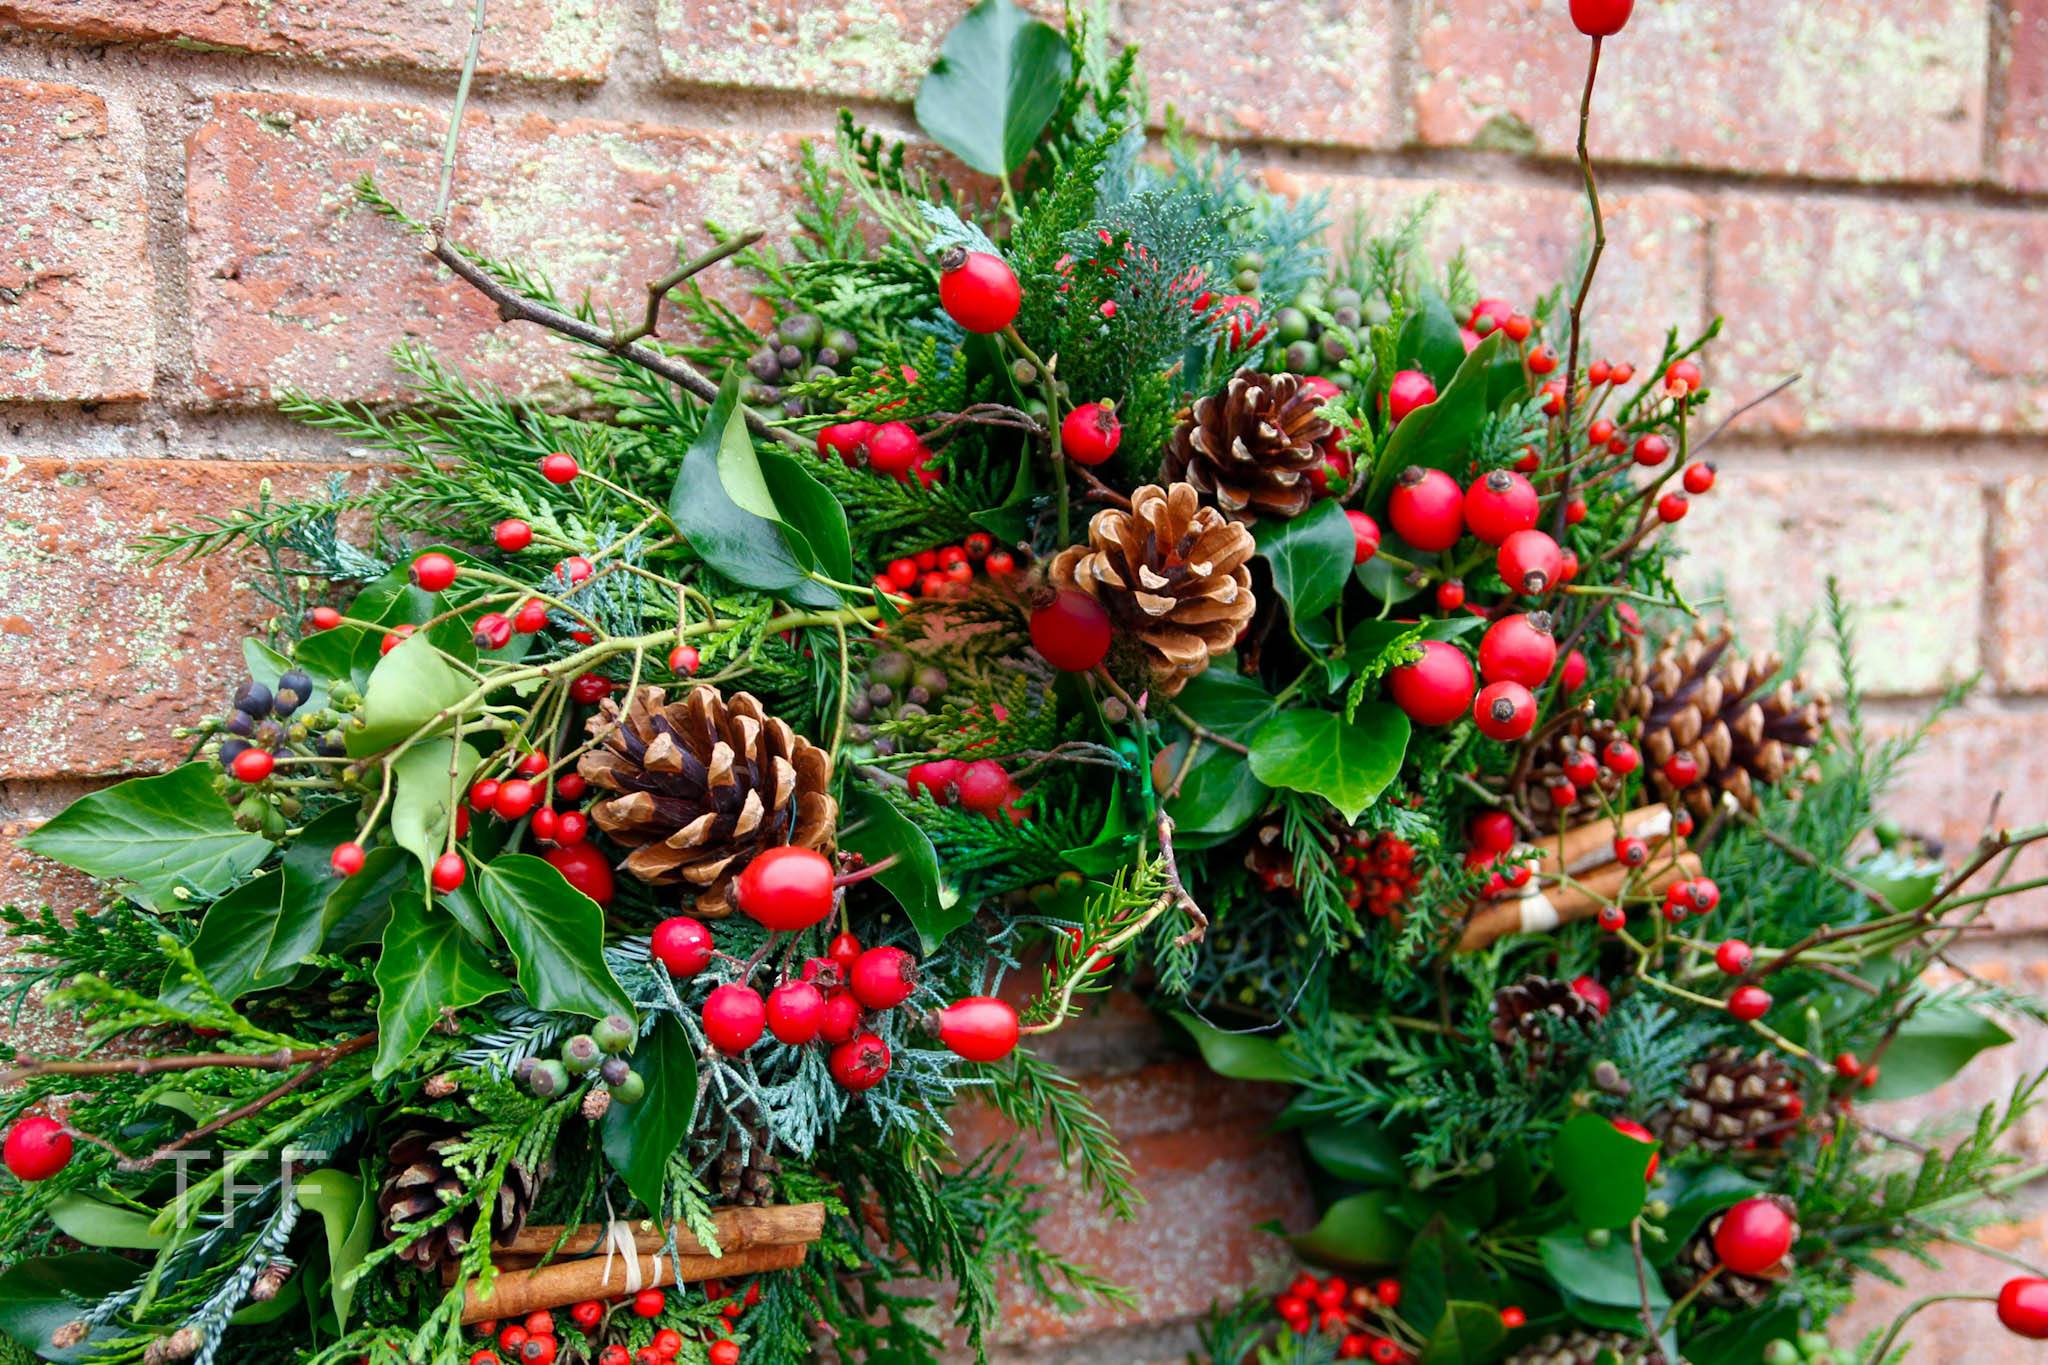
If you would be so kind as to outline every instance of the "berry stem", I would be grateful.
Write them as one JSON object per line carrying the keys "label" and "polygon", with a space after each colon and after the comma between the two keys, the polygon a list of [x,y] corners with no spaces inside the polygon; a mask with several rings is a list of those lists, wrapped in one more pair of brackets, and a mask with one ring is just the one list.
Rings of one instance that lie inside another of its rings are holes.
{"label": "berry stem", "polygon": [[899,862],[901,855],[897,853],[892,853],[881,859],[850,873],[840,874],[834,877],[832,885],[836,888],[841,888],[864,881],[888,870]]}
{"label": "berry stem", "polygon": [[[1592,100],[1603,42],[1597,35],[1591,39],[1589,61],[1580,110],[1577,151],[1594,228],[1594,240],[1577,294],[1571,307],[1560,428],[1568,440],[1572,428],[1573,406],[1576,393],[1583,310],[1606,243],[1604,220],[1588,144]],[[1565,509],[1573,482],[1568,468],[1553,517],[1552,536],[1562,541],[1565,533]]]}
{"label": "berry stem", "polygon": [[1892,1346],[1908,1321],[1924,1309],[1938,1303],[1955,1301],[1998,1302],[1993,1295],[1951,1293],[1927,1296],[1908,1306],[1893,1322],[1870,1359],[1880,1361],[1888,1359]]}

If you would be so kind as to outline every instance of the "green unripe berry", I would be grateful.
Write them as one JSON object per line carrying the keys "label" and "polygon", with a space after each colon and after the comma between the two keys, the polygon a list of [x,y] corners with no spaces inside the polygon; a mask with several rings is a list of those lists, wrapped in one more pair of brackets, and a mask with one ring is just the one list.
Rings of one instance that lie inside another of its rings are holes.
{"label": "green unripe berry", "polygon": [[1301,308],[1286,307],[1279,310],[1274,316],[1274,335],[1279,342],[1286,344],[1304,340],[1311,335],[1311,320]]}
{"label": "green unripe berry", "polygon": [[1611,1229],[1595,1228],[1587,1231],[1585,1235],[1585,1241],[1590,1248],[1597,1250],[1606,1249],[1611,1243],[1613,1235]]}
{"label": "green unripe berry", "polygon": [[633,1020],[624,1015],[614,1014],[607,1016],[594,1026],[590,1035],[605,1053],[616,1055],[631,1052],[637,1037],[637,1029]]}
{"label": "green unripe berry", "polygon": [[1815,1356],[1832,1353],[1832,1344],[1826,1333],[1818,1331],[1807,1331],[1798,1334],[1797,1343],[1800,1349],[1811,1361]]}
{"label": "green unripe berry", "polygon": [[1763,1365],[1801,1365],[1802,1357],[1797,1347],[1791,1341],[1780,1338],[1772,1340],[1764,1348],[1761,1359]]}
{"label": "green unripe berry", "polygon": [[615,1102],[629,1105],[637,1103],[645,1097],[646,1083],[638,1073],[630,1072],[621,1081],[610,1083],[610,1091]]}
{"label": "green unripe berry", "polygon": [[526,1078],[529,1089],[539,1098],[550,1099],[565,1094],[571,1087],[572,1083],[568,1070],[561,1062],[550,1060],[537,1060],[527,1074]]}
{"label": "green unripe berry", "polygon": [[572,1075],[584,1075],[595,1069],[603,1059],[605,1053],[591,1034],[577,1034],[566,1040],[562,1049],[562,1063]]}

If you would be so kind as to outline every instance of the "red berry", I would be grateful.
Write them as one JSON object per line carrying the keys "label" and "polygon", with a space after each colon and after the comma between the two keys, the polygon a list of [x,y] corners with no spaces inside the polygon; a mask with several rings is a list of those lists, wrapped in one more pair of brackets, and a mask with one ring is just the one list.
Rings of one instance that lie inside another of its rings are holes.
{"label": "red berry", "polygon": [[502,1365],[501,1357],[495,1352],[487,1349],[481,1349],[471,1354],[466,1365]]}
{"label": "red berry", "polygon": [[823,993],[808,981],[796,980],[782,983],[771,991],[766,1002],[767,1029],[780,1041],[793,1047],[808,1043],[816,1037],[824,1015],[825,1001]]}
{"label": "red berry", "polygon": [[885,1078],[890,1068],[891,1056],[888,1046],[873,1033],[862,1033],[834,1048],[828,1059],[828,1067],[835,1082],[848,1091],[861,1092],[872,1088]]}
{"label": "red berry", "polygon": [[1751,984],[1738,987],[1727,999],[1728,1012],[1740,1021],[1749,1022],[1762,1018],[1771,1008],[1773,998],[1762,987]]}
{"label": "red berry", "polygon": [[1388,675],[1389,690],[1396,705],[1416,724],[1432,726],[1448,725],[1464,714],[1472,699],[1477,680],[1471,662],[1459,648],[1447,642],[1427,640],[1420,642],[1421,660],[1395,668]]}
{"label": "red berry", "polygon": [[500,613],[487,613],[477,619],[473,633],[473,642],[479,651],[493,651],[502,649],[510,643],[514,630],[512,620]]}
{"label": "red berry", "polygon": [[[1642,1125],[1632,1120],[1624,1118],[1616,1118],[1609,1120],[1616,1131],[1642,1142],[1655,1146],[1658,1142],[1654,1135]],[[1654,1178],[1659,1164],[1660,1154],[1652,1153],[1645,1172],[1645,1180]]]}
{"label": "red berry", "polygon": [[594,704],[610,694],[615,686],[611,680],[595,673],[585,673],[571,680],[568,690],[572,700],[582,704]]}
{"label": "red berry", "polygon": [[0,1150],[0,1158],[11,1173],[24,1182],[34,1183],[52,1178],[67,1166],[73,1154],[74,1141],[59,1122],[46,1116],[35,1115],[21,1118],[10,1127]]}
{"label": "red berry", "polygon": [[1362,564],[1374,557],[1378,550],[1381,536],[1378,525],[1367,513],[1351,508],[1346,513],[1354,539],[1354,565]]}
{"label": "red berry", "polygon": [[1486,298],[1478,301],[1468,317],[1466,328],[1483,336],[1504,325],[1514,312],[1512,304],[1506,300],[1495,298]]}
{"label": "red berry", "polygon": [[1673,492],[1662,495],[1657,504],[1657,513],[1661,521],[1668,524],[1682,519],[1689,509],[1689,500],[1681,493]]}
{"label": "red berry", "polygon": [[650,1319],[659,1316],[666,1308],[666,1296],[661,1289],[643,1289],[635,1294],[632,1305],[633,1311],[637,1316]]}
{"label": "red berry", "polygon": [[1099,602],[1084,592],[1072,589],[1060,591],[1051,602],[1034,610],[1029,621],[1033,646],[1054,667],[1066,672],[1087,672],[1101,663],[1108,653],[1114,635],[1109,615]]}
{"label": "red berry", "polygon": [[876,429],[875,424],[862,420],[827,425],[816,434],[816,449],[821,458],[836,457],[849,467],[857,466],[864,447]]}
{"label": "red berry", "polygon": [[251,784],[260,782],[269,777],[275,767],[275,756],[268,751],[258,748],[248,748],[236,754],[230,765],[233,776],[241,782]]}
{"label": "red berry", "polygon": [[1524,341],[1533,333],[1534,327],[1533,319],[1520,313],[1514,313],[1502,325],[1502,329],[1511,339],[1518,343]]}
{"label": "red berry", "polygon": [[1527,1320],[1525,1311],[1517,1306],[1510,1305],[1502,1308],[1500,1312],[1500,1320],[1503,1327],[1509,1330],[1515,1330],[1524,1326]]}
{"label": "red berry", "polygon": [[913,429],[905,422],[893,421],[876,428],[869,438],[867,444],[869,467],[874,471],[900,480],[923,460],[930,458],[930,452]]}
{"label": "red berry", "polygon": [[557,568],[556,573],[571,585],[581,584],[594,574],[594,565],[590,560],[579,554],[564,560]]}
{"label": "red berry", "polygon": [[1463,493],[1453,477],[1441,470],[1411,466],[1402,473],[1388,499],[1388,515],[1396,534],[1416,548],[1427,551],[1442,551],[1455,545],[1463,532]]}
{"label": "red berry", "polygon": [[1672,363],[1665,373],[1664,385],[1667,393],[1674,397],[1682,397],[1696,392],[1701,386],[1703,375],[1699,366],[1694,361],[1681,359]]}
{"label": "red berry", "polygon": [[979,560],[985,559],[994,548],[993,536],[986,532],[976,531],[968,534],[963,541],[965,550],[970,559]]}
{"label": "red berry", "polygon": [[1014,792],[1010,777],[999,762],[984,758],[966,765],[956,778],[957,796],[963,809],[982,814],[990,814],[1000,809]]}
{"label": "red berry", "polygon": [[512,616],[511,622],[515,631],[524,634],[533,634],[545,629],[548,621],[547,605],[537,600],[530,599],[521,603]]}
{"label": "red berry", "polygon": [[1388,400],[1391,423],[1397,424],[1416,409],[1434,403],[1439,395],[1436,386],[1427,374],[1416,370],[1404,370],[1396,373],[1389,383]]}
{"label": "red berry", "polygon": [[904,774],[910,795],[927,794],[936,804],[949,805],[958,794],[958,784],[968,765],[958,759],[942,759],[915,764]]}
{"label": "red berry", "polygon": [[1621,31],[1630,18],[1634,0],[1570,0],[1570,12],[1574,23],[1583,34],[1593,37],[1611,36]]}
{"label": "red berry", "polygon": [[966,1060],[980,1062],[999,1062],[1013,1051],[1018,1041],[1020,1029],[1017,1011],[1005,1001],[991,997],[967,997],[935,1012],[932,1017],[934,1028],[944,1046]]}
{"label": "red berry", "polygon": [[500,783],[492,801],[493,810],[500,818],[510,821],[516,820],[526,815],[536,803],[538,795],[533,784],[523,778],[513,778]]}
{"label": "red berry", "polygon": [[858,1000],[848,990],[839,990],[827,995],[820,1023],[819,1038],[829,1044],[842,1044],[853,1038],[859,1031],[864,1020],[864,1013]]}
{"label": "red berry", "polygon": [[417,628],[411,624],[402,624],[391,629],[383,638],[380,644],[380,655],[388,655],[410,638]]}
{"label": "red berry", "polygon": [[1464,586],[1460,580],[1452,579],[1440,583],[1436,589],[1435,598],[1438,609],[1445,612],[1455,611],[1464,605],[1466,596]]}
{"label": "red berry", "polygon": [[1539,376],[1551,373],[1558,367],[1558,354],[1549,346],[1540,344],[1528,353],[1526,363],[1531,373]]}
{"label": "red berry", "polygon": [[1776,1267],[1791,1249],[1796,1230],[1792,1216],[1773,1199],[1766,1197],[1753,1197],[1734,1204],[1721,1219],[1713,1234],[1714,1248],[1723,1265],[1736,1274],[1758,1276]]}
{"label": "red berry", "polygon": [[1626,914],[1619,905],[1603,905],[1597,913],[1597,922],[1602,929],[1609,932],[1616,932],[1622,929],[1626,922]]}
{"label": "red berry", "polygon": [[1534,488],[1526,478],[1509,470],[1495,470],[1471,484],[1463,499],[1463,519],[1470,533],[1486,544],[1498,546],[1511,535],[1535,527],[1540,510],[1539,498]]}
{"label": "red berry", "polygon": [[615,880],[612,868],[602,853],[589,845],[564,839],[561,827],[569,817],[563,816],[557,819],[557,846],[543,851],[542,858],[559,871],[571,886],[601,906],[608,906],[615,894]]}
{"label": "red berry", "polygon": [[678,1355],[683,1344],[683,1339],[680,1333],[673,1329],[665,1328],[657,1332],[650,1343],[654,1350],[666,1360],[671,1359]]}
{"label": "red berry", "polygon": [[[1606,418],[1599,418],[1588,425],[1586,436],[1589,447],[1604,445],[1614,437],[1616,431],[1615,422]],[[1588,382],[1596,386],[1605,382],[1608,371],[1604,363],[1595,361],[1588,369]]]}
{"label": "red berry", "polygon": [[342,619],[341,613],[333,607],[321,606],[313,609],[310,614],[310,621],[314,631],[322,631],[332,629],[339,625]]}
{"label": "red berry", "polygon": [[1553,805],[1560,810],[1566,809],[1576,803],[1579,795],[1574,783],[1560,778],[1547,786],[1547,793]]}
{"label": "red berry", "polygon": [[1616,839],[1612,845],[1615,861],[1620,864],[1630,868],[1642,867],[1647,861],[1649,854],[1648,846],[1642,839],[1626,836]]}
{"label": "red berry", "polygon": [[587,788],[587,782],[578,773],[571,771],[562,774],[556,778],[555,789],[557,796],[563,800],[574,801],[581,799]]}
{"label": "red berry", "polygon": [[1699,779],[1699,765],[1688,752],[1680,751],[1673,754],[1663,765],[1663,775],[1675,786],[1681,788],[1688,787]]}
{"label": "red berry", "polygon": [[1833,1058],[1833,1067],[1839,1077],[1846,1080],[1856,1080],[1863,1070],[1862,1062],[1851,1052],[1844,1051]]}
{"label": "red berry", "polygon": [[471,807],[480,813],[490,810],[494,804],[500,783],[493,779],[483,779],[474,784],[468,793],[468,800]]}
{"label": "red berry", "polygon": [[431,880],[434,889],[445,894],[452,892],[462,885],[466,875],[466,865],[460,853],[450,851],[439,858],[432,867]]}
{"label": "red berry", "polygon": [[2037,1340],[2048,1340],[2048,1279],[2033,1277],[2014,1277],[2002,1286],[1997,1297],[1997,1314],[2000,1321],[2007,1329],[2020,1336]]}
{"label": "red berry", "polygon": [[520,1349],[520,1365],[554,1365],[559,1350],[556,1338],[551,1334],[530,1335]]}
{"label": "red berry", "polygon": [[713,957],[714,943],[711,931],[701,922],[691,917],[679,916],[664,920],[655,927],[650,938],[650,956],[664,967],[673,977],[693,977],[709,965]]}
{"label": "red berry", "polygon": [[1584,521],[1588,512],[1587,504],[1582,497],[1574,496],[1566,503],[1566,525],[1578,525]]}
{"label": "red berry", "polygon": [[1570,982],[1572,991],[1594,1007],[1603,1018],[1610,1012],[1612,1004],[1611,994],[1603,984],[1589,975],[1581,975]]}
{"label": "red berry", "polygon": [[1547,533],[1533,529],[1516,532],[1503,541],[1496,557],[1497,568],[1509,591],[1521,595],[1540,595],[1559,583],[1564,569],[1563,556],[1559,546]]}
{"label": "red berry", "polygon": [[827,949],[827,955],[845,971],[850,971],[853,964],[864,950],[858,938],[850,932],[843,931],[833,937]]}
{"label": "red berry", "polygon": [[531,526],[523,520],[512,518],[498,523],[494,529],[493,538],[498,548],[507,552],[516,552],[524,549],[532,543],[533,535]]}
{"label": "red berry", "polygon": [[416,558],[411,567],[409,574],[410,581],[425,592],[437,593],[447,588],[455,581],[458,572],[457,565],[449,556],[438,552],[429,552]]}
{"label": "red berry", "polygon": [[547,481],[559,485],[564,485],[574,480],[580,472],[578,464],[573,456],[562,452],[555,452],[543,457],[539,463],[539,471]]}
{"label": "red berry", "polygon": [[1092,402],[1079,405],[1068,412],[1061,425],[1061,449],[1068,457],[1085,466],[1099,465],[1109,459],[1117,450],[1121,435],[1121,425],[1114,413],[1114,406],[1106,402]]}
{"label": "red berry", "polygon": [[330,864],[335,873],[343,877],[351,877],[361,870],[366,860],[366,852],[360,844],[351,841],[338,845],[330,855]]}
{"label": "red berry", "polygon": [[1566,757],[1561,766],[1562,775],[1576,787],[1584,789],[1592,786],[1598,781],[1598,764],[1589,752],[1577,751]]}
{"label": "red berry", "polygon": [[1574,649],[1567,654],[1559,678],[1560,685],[1565,692],[1572,692],[1584,685],[1588,672],[1588,665],[1586,657],[1581,651]]}
{"label": "red berry", "polygon": [[1608,743],[1603,752],[1603,760],[1606,766],[1617,775],[1625,776],[1633,772],[1640,764],[1640,754],[1633,745],[1626,741],[1617,739]]}
{"label": "red berry", "polygon": [[1717,883],[1710,878],[1704,876],[1693,879],[1689,884],[1689,892],[1697,914],[1703,915],[1711,912],[1718,906],[1721,894]]}
{"label": "red berry", "polygon": [[1683,475],[1683,483],[1687,492],[1696,495],[1705,494],[1713,488],[1716,475],[1716,466],[1707,462],[1696,462],[1687,466]]}
{"label": "red berry", "polygon": [[1000,332],[1014,320],[1021,306],[1021,287],[1015,274],[1003,259],[987,252],[971,252],[955,247],[941,258],[940,301],[945,312],[967,332],[982,334]]}
{"label": "red berry", "polygon": [[[563,812],[557,817],[555,840],[565,846],[580,844],[588,834],[588,819],[582,812],[572,810]],[[570,790],[572,782],[580,784],[582,780],[576,774],[568,774],[557,783],[557,793],[566,799],[573,799],[582,792],[579,784],[574,794]]]}
{"label": "red berry", "polygon": [[701,663],[701,653],[696,647],[688,645],[679,645],[670,652],[668,663],[671,673],[679,677],[691,676],[697,672]]}
{"label": "red berry", "polygon": [[885,1010],[903,1003],[914,991],[917,977],[915,960],[904,950],[890,946],[866,949],[856,960],[848,975],[848,985],[859,1002],[868,1009]]}
{"label": "red berry", "polygon": [[998,550],[990,553],[986,561],[986,568],[991,575],[1003,576],[1013,572],[1015,565],[1014,557],[1006,550]]}
{"label": "red berry", "polygon": [[1508,851],[1517,842],[1515,825],[1511,817],[1503,811],[1485,811],[1473,817],[1468,827],[1468,840],[1473,850],[1487,854],[1496,854]]}
{"label": "red berry", "polygon": [[729,982],[713,990],[705,1000],[701,1012],[704,1031],[712,1046],[727,1054],[743,1053],[757,1043],[766,1027],[766,1006],[760,995],[748,986]]}
{"label": "red berry", "polygon": [[1670,443],[1663,437],[1652,432],[1643,436],[1636,441],[1634,448],[1634,459],[1636,464],[1648,467],[1662,463],[1670,453]]}
{"label": "red berry", "polygon": [[498,1344],[500,1349],[508,1353],[516,1360],[529,1335],[523,1325],[513,1324],[504,1328],[498,1335]]}
{"label": "red berry", "polygon": [[1536,704],[1533,696],[1525,685],[1511,681],[1491,683],[1479,692],[1474,704],[1473,713],[1480,731],[1488,737],[1503,742],[1511,742],[1523,738],[1533,729],[1536,718]]}
{"label": "red berry", "polygon": [[768,849],[755,856],[741,873],[734,888],[741,911],[770,930],[797,931],[822,922],[832,911],[834,899],[834,869],[825,855],[793,844]]}
{"label": "red berry", "polygon": [[741,1358],[741,1351],[738,1344],[728,1339],[714,1342],[709,1349],[707,1358],[710,1365],[739,1365]]}
{"label": "red berry", "polygon": [[1490,683],[1506,681],[1519,683],[1528,688],[1539,687],[1547,681],[1556,661],[1557,643],[1551,632],[1551,619],[1546,612],[1506,616],[1488,628],[1478,648],[1478,666],[1481,677]]}

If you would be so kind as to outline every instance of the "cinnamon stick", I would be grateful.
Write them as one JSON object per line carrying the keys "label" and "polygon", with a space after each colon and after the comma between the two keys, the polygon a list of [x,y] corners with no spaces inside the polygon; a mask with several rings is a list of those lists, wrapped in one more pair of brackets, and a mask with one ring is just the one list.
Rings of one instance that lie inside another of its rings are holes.
{"label": "cinnamon stick", "polygon": [[[502,1271],[494,1279],[488,1298],[481,1295],[474,1283],[466,1288],[461,1320],[464,1325],[495,1319],[518,1318],[535,1311],[560,1309],[587,1300],[620,1297],[630,1281],[624,1258],[599,1255],[537,1267]],[[762,1246],[717,1257],[702,1255],[658,1258],[639,1254],[640,1288],[663,1288],[717,1278],[727,1279],[795,1267],[804,1260],[809,1244],[797,1242]]]}
{"label": "cinnamon stick", "polygon": [[[772,1245],[807,1244],[823,1236],[825,1206],[813,1203],[803,1205],[719,1208],[711,1213],[719,1250],[724,1253]],[[528,1226],[515,1235],[493,1244],[493,1262],[502,1265],[524,1258],[536,1259],[551,1253],[561,1259],[600,1254],[607,1248],[609,1224],[592,1222],[570,1230],[565,1241],[561,1226]],[[666,1230],[653,1219],[634,1220],[631,1230],[637,1250],[647,1253],[660,1251],[666,1244]],[[678,1223],[674,1229],[676,1250],[686,1255],[708,1255],[710,1249],[686,1227]]]}
{"label": "cinnamon stick", "polygon": [[[1545,884],[1541,871],[1532,879],[1527,893],[1491,903],[1473,915],[1460,939],[1459,951],[1477,951],[1510,934],[1548,932],[1565,924],[1593,917],[1619,894],[1628,880],[1630,870],[1610,860],[1606,865],[1575,876],[1573,884]],[[1672,883],[1702,875],[1699,855],[1687,850],[1638,875],[1635,888],[1646,895],[1660,893]]]}

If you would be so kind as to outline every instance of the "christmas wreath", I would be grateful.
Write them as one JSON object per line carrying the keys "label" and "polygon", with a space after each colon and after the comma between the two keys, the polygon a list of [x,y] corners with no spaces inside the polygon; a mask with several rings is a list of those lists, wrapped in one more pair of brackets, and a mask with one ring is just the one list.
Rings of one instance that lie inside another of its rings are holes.
{"label": "christmas wreath", "polygon": [[[376,473],[152,537],[165,559],[245,553],[274,615],[184,766],[89,794],[26,840],[104,887],[91,911],[6,910],[38,955],[12,988],[79,1031],[76,1057],[7,1057],[0,1330],[24,1360],[515,1365],[939,1359],[944,1318],[978,1351],[999,1317],[999,1276],[1068,1304],[1122,1292],[1042,1243],[1015,1146],[956,1154],[948,1109],[971,1098],[1050,1141],[1111,1213],[1132,1211],[1132,1175],[1105,1124],[1029,1044],[1123,981],[1174,1014],[1218,1073],[1283,1085],[1326,1211],[1293,1245],[1314,1266],[1277,1298],[1219,1307],[1204,1336],[1216,1361],[1820,1362],[1854,1274],[1961,1237],[2018,1173],[2000,1142],[2037,1096],[2033,1076],[1956,1142],[1927,1147],[1867,1120],[1861,1101],[1931,1089],[2039,1005],[1965,973],[1937,985],[1926,972],[2009,885],[2013,854],[2048,830],[1996,831],[1954,868],[1880,823],[1873,807],[1913,745],[1863,730],[1844,612],[1794,643],[1838,646],[1844,690],[1831,706],[1778,654],[1744,651],[1680,591],[1667,534],[1715,486],[1701,338],[1672,337],[1651,364],[1595,358],[1581,323],[1606,236],[1583,132],[1591,253],[1568,290],[1516,304],[1421,259],[1417,220],[1359,228],[1335,251],[1323,202],[1284,197],[1174,132],[1148,147],[1135,56],[1071,13],[1064,32],[989,0],[954,28],[916,100],[920,126],[974,175],[934,169],[852,118],[802,156],[803,207],[777,239],[725,227],[616,315],[469,249],[447,231],[460,96],[436,203],[422,213],[365,180],[357,194],[500,311],[574,343],[571,402],[504,395],[409,346],[410,400],[385,409],[290,396],[291,413],[381,457]],[[1996,1297],[2008,1327],[2048,1336],[2048,1281],[2024,1275]],[[1624,24],[1628,0],[1572,0],[1594,58]],[[731,266],[751,271],[750,300],[699,286]]]}

